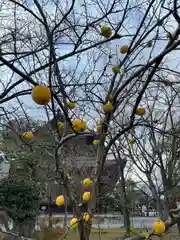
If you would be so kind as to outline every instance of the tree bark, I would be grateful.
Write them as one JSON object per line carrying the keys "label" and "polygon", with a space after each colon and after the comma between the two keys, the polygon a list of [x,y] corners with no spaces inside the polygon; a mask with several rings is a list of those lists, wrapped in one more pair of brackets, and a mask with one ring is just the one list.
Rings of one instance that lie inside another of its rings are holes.
{"label": "tree bark", "polygon": [[169,205],[168,196],[166,191],[165,189],[164,198],[164,207],[163,220],[167,220],[169,216]]}
{"label": "tree bark", "polygon": [[120,171],[121,183],[121,187],[122,199],[124,208],[123,209],[124,225],[125,230],[126,228],[126,234],[129,235],[130,235],[130,215],[128,207],[128,200],[126,192],[125,180],[124,173],[124,168],[125,164],[124,163],[120,163]]}
{"label": "tree bark", "polygon": [[80,240],[89,240],[91,229],[91,223],[89,222],[86,223],[85,221],[81,220],[80,220],[78,229],[80,238]]}
{"label": "tree bark", "polygon": [[11,231],[18,233],[20,234],[18,235],[25,237],[30,238],[32,237],[35,230],[35,221],[31,221],[31,222],[24,223],[18,224],[20,223],[14,223],[13,226],[13,230]]}
{"label": "tree bark", "polygon": [[163,213],[161,204],[161,200],[159,196],[158,195],[156,188],[152,180],[151,175],[152,174],[148,173],[146,174],[148,181],[151,191],[152,195],[156,203],[156,209],[159,215],[159,217],[163,219]]}

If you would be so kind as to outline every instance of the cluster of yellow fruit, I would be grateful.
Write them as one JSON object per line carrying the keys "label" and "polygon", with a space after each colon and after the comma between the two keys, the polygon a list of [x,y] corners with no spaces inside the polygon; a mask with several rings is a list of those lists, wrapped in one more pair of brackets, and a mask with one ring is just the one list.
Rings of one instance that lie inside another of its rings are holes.
{"label": "cluster of yellow fruit", "polygon": [[[70,225],[72,229],[77,229],[78,227],[79,220],[76,218],[72,218],[70,221]],[[89,214],[88,213],[84,213],[82,219],[86,222],[88,222],[90,218]]]}
{"label": "cluster of yellow fruit", "polygon": [[[78,119],[75,119],[72,124],[73,128],[77,133],[81,133],[85,131],[87,127],[86,121]],[[32,140],[34,136],[32,132],[30,131],[26,132],[25,131],[22,135],[22,138],[26,140]],[[58,122],[57,125],[60,130],[64,125],[64,123],[62,122]]]}
{"label": "cluster of yellow fruit", "polygon": [[[36,85],[32,90],[31,95],[34,102],[39,105],[46,105],[50,102],[51,98],[51,91],[49,87],[41,85]],[[74,129],[76,132],[80,133],[85,131],[87,127],[85,120],[75,119],[72,124]],[[22,138],[28,140],[32,140],[34,136],[32,132],[30,131],[26,132],[25,131],[22,135]],[[67,107],[72,110],[73,109],[76,107],[76,104],[70,101],[67,101]],[[64,125],[64,123],[62,122],[58,122],[57,125],[57,126],[60,130]]]}
{"label": "cluster of yellow fruit", "polygon": [[[96,127],[96,132],[98,133],[102,133],[103,127],[103,125],[105,121],[102,119],[100,119],[98,125]],[[99,137],[101,138],[100,139],[98,139],[97,139],[93,141],[93,145],[98,145],[100,142],[100,140],[101,139],[104,137],[103,135]]]}
{"label": "cluster of yellow fruit", "polygon": [[[101,35],[107,38],[110,38],[112,34],[112,29],[110,27],[106,26],[101,26]],[[123,54],[127,53],[129,49],[130,48],[126,45],[122,46],[120,48],[120,53]],[[116,68],[112,69],[113,71],[118,72],[119,72],[120,68],[118,66],[117,68],[115,67]]]}
{"label": "cluster of yellow fruit", "polygon": [[[85,202],[86,202],[90,201],[91,197],[91,193],[89,192],[84,192],[82,196],[82,200]],[[83,180],[83,186],[86,187],[90,186],[92,184],[92,180],[89,178],[87,178]]]}
{"label": "cluster of yellow fruit", "polygon": [[[72,122],[72,126],[74,130],[78,133],[82,133],[83,132],[87,129],[87,126],[86,121],[78,119],[76,119]],[[63,122],[58,122],[57,125],[59,129],[63,128],[64,124]]]}
{"label": "cluster of yellow fruit", "polygon": [[158,220],[154,222],[153,227],[154,233],[159,234],[161,234],[165,232],[166,228],[166,226],[164,222],[159,219]]}
{"label": "cluster of yellow fruit", "polygon": [[[59,206],[63,206],[65,202],[64,196],[62,195],[61,195],[57,197],[56,200],[56,205]],[[83,201],[87,201],[86,202],[90,200],[91,198],[91,193],[89,192],[84,192],[82,197]],[[87,187],[88,186],[92,184],[92,180],[88,178],[87,178],[83,180],[83,186]]]}
{"label": "cluster of yellow fruit", "polygon": [[[64,197],[65,196],[61,195],[56,198],[56,205],[59,206],[59,207],[64,205],[65,201]],[[76,229],[78,226],[78,222],[80,221],[76,218],[72,218],[70,222],[70,226],[74,229]],[[89,201],[91,197],[91,193],[89,192],[84,192],[82,198],[84,202],[85,200],[85,202]],[[83,180],[83,186],[87,187],[92,184],[92,180],[89,178],[87,178]],[[83,218],[84,221],[87,222],[88,222],[90,217],[88,213],[84,213]]]}
{"label": "cluster of yellow fruit", "polygon": [[[106,26],[101,26],[101,35],[107,38],[110,38],[112,34],[112,29],[110,27]],[[120,47],[120,53],[122,54],[126,54],[128,52],[129,48],[129,46],[128,45],[124,45]],[[112,70],[114,73],[118,73],[120,71],[120,67],[118,65],[117,67],[113,67]],[[148,48],[152,47],[153,42],[154,41],[150,40],[146,43],[146,45]],[[169,34],[168,33],[167,38],[169,38]]]}
{"label": "cluster of yellow fruit", "polygon": [[[146,112],[145,108],[136,108],[135,114],[139,116],[143,116]],[[129,140],[130,145],[134,145],[136,143],[135,138],[134,140],[133,138]]]}
{"label": "cluster of yellow fruit", "polygon": [[[34,102],[39,105],[46,105],[50,102],[51,98],[52,97],[50,88],[46,86],[42,85],[39,85],[35,86],[32,90],[31,95]],[[70,101],[67,101],[67,107],[70,109],[74,109],[76,106],[76,104]]]}
{"label": "cluster of yellow fruit", "polygon": [[[51,92],[50,88],[42,85],[36,85],[32,90],[31,96],[35,103],[39,104],[40,105],[47,105],[51,99]],[[84,132],[87,128],[87,126],[86,121],[78,119],[75,119],[72,123],[73,128],[75,132],[80,133]],[[113,98],[111,97],[112,99],[109,99],[109,101],[103,105],[103,109],[105,113],[109,113],[113,112],[114,108],[113,104],[112,104]],[[28,140],[32,140],[34,136],[32,132],[30,131],[26,132],[25,131],[22,135],[22,138]],[[141,116],[143,116],[145,113],[145,109],[143,108],[137,108],[135,114]],[[70,109],[74,109],[76,106],[76,104],[70,101],[67,101],[67,107]],[[121,48],[121,52],[124,53],[129,50],[127,46],[122,46]],[[58,122],[57,125],[57,126],[60,130],[64,125],[64,123],[62,122]],[[120,67],[118,66],[114,67],[113,68],[113,72],[118,72],[120,71]],[[100,125],[96,126],[97,132],[102,132],[102,126]],[[94,140],[93,143],[95,145],[99,144],[100,140]],[[104,28],[103,32],[104,34],[108,32],[107,28]]]}

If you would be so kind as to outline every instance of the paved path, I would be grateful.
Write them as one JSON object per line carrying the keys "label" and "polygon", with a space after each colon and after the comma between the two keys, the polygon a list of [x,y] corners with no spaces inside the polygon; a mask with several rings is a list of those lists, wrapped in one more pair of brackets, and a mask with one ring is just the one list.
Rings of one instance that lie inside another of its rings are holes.
{"label": "paved path", "polygon": [[[100,219],[93,224],[93,227],[98,227],[98,225],[102,228],[118,228],[123,226],[123,216],[121,215],[112,215],[109,214],[105,215],[95,215],[95,218],[98,219]],[[152,226],[153,222],[158,218],[156,217],[133,217],[132,219],[131,217],[131,222],[132,222],[135,228],[142,228],[146,227],[148,228],[152,228]],[[58,214],[60,215],[54,215],[55,217],[64,218],[64,215],[62,214]],[[74,215],[69,214],[68,215],[68,223],[73,216]],[[41,215],[40,218],[43,217],[43,218],[47,216]],[[59,224],[62,225],[62,224],[63,223]],[[96,223],[98,222],[98,224]]]}

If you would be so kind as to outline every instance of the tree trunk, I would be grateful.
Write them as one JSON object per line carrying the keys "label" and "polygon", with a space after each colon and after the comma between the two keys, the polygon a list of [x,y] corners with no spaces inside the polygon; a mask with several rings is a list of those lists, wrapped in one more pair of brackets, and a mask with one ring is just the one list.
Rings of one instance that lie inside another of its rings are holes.
{"label": "tree trunk", "polygon": [[168,180],[163,166],[163,162],[161,165],[162,165],[161,169],[159,170],[161,170],[161,174],[163,186],[164,194],[164,199],[163,203],[164,207],[163,219],[164,221],[168,219],[169,215],[169,206],[168,191],[169,185]]}
{"label": "tree trunk", "polygon": [[128,205],[128,200],[126,192],[125,181],[124,172],[124,168],[125,164],[121,163],[123,164],[120,163],[120,169],[121,185],[121,189],[123,205],[124,206],[123,209],[124,225],[125,230],[126,228],[126,234],[129,235],[130,235],[130,217]]}
{"label": "tree trunk", "polygon": [[81,220],[80,220],[78,229],[80,238],[80,240],[89,240],[91,229],[91,224],[90,222],[86,223],[85,221]]}
{"label": "tree trunk", "polygon": [[164,207],[163,220],[166,221],[168,219],[169,215],[169,203],[167,194],[165,192],[164,197],[164,203],[163,201],[164,205],[163,203]]}
{"label": "tree trunk", "polygon": [[124,227],[126,230],[126,235],[128,235],[129,237],[130,233],[130,220],[129,211],[126,207],[123,209],[124,223]]}
{"label": "tree trunk", "polygon": [[52,228],[53,227],[52,220],[52,211],[51,204],[52,204],[51,191],[50,193],[48,206],[49,216],[48,220],[49,220],[48,226],[49,224],[49,228]]}
{"label": "tree trunk", "polygon": [[[178,208],[177,204],[177,200],[176,196],[172,196],[170,203],[170,207],[168,208],[173,209],[174,209]],[[177,226],[179,234],[180,236],[180,221],[177,221]]]}
{"label": "tree trunk", "polygon": [[148,180],[149,186],[153,197],[156,202],[156,209],[158,213],[160,218],[163,218],[163,213],[161,204],[161,200],[157,193],[156,188],[152,180],[151,175],[152,174],[148,173],[146,175]]}
{"label": "tree trunk", "polygon": [[20,223],[14,223],[13,225],[13,229],[12,231],[16,233],[19,233],[19,235],[25,237],[30,238],[32,237],[35,230],[35,221],[31,221],[31,222],[24,223],[18,224]]}

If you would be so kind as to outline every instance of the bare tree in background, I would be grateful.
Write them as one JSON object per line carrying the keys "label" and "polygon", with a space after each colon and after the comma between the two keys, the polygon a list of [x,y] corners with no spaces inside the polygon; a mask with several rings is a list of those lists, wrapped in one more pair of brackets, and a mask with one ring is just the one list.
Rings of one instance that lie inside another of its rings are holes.
{"label": "bare tree in background", "polygon": [[[87,207],[89,214],[93,216],[99,192],[99,186],[107,156],[113,145],[118,139],[137,127],[146,124],[148,119],[135,117],[137,107],[145,105],[142,98],[146,98],[146,92],[151,90],[151,85],[157,86],[156,95],[159,93],[157,80],[153,78],[159,75],[160,70],[165,71],[172,75],[176,75],[175,69],[179,67],[168,61],[178,49],[180,42],[179,38],[180,28],[179,4],[176,0],[172,3],[166,0],[158,2],[154,0],[133,2],[127,0],[123,2],[117,1],[84,1],[80,2],[75,0],[63,2],[57,1],[47,1],[46,3],[36,0],[30,2],[10,0],[0,2],[4,13],[1,17],[1,49],[0,58],[2,75],[1,80],[2,91],[0,97],[0,103],[3,104],[2,115],[7,114],[13,101],[22,96],[30,94],[32,86],[42,83],[47,85],[51,88],[53,97],[51,103],[46,109],[56,118],[57,107],[62,110],[66,123],[62,136],[57,135],[56,154],[55,152],[56,164],[55,174],[59,182],[63,182],[69,200],[76,216],[80,220],[79,225],[80,240],[90,239],[91,220],[86,225],[82,220],[82,213],[79,202],[70,189],[70,180],[61,165],[60,158],[62,146],[68,139],[80,137],[76,133],[68,135],[66,126],[71,124],[72,114],[68,112],[66,98],[75,101],[78,109],[75,115],[82,117],[102,118],[104,121],[101,134],[106,137],[101,138],[96,154],[96,162],[93,172],[93,185],[91,190],[92,198]],[[109,99],[112,103],[114,108],[112,113],[103,113],[100,109]],[[111,36],[103,37],[100,30],[100,25],[105,25],[111,28],[112,32]],[[113,73],[109,71],[109,67],[118,65],[120,72]],[[109,139],[108,137],[112,123],[117,127]],[[119,53],[119,48],[122,44],[128,46],[127,51]],[[174,218],[167,225],[167,229],[179,220]],[[89,136],[95,135],[92,130],[83,134]],[[171,81],[163,81],[166,86],[171,85]],[[148,127],[154,126],[154,121],[149,121]],[[122,125],[116,122],[123,118]],[[173,30],[169,27],[173,21]],[[84,111],[82,116],[82,108]]]}
{"label": "bare tree in background", "polygon": [[[177,195],[176,190],[179,184],[179,126],[178,104],[179,98],[179,87],[178,78],[179,72],[176,76],[175,75],[172,82],[168,77],[165,83],[162,80],[160,72],[157,79],[156,91],[154,91],[154,86],[150,85],[145,94],[144,99],[144,103],[149,111],[149,115],[145,122],[139,127],[132,131],[123,139],[118,144],[121,156],[125,156],[134,166],[136,174],[138,174],[141,181],[142,181],[148,186],[151,191],[153,199],[156,203],[156,208],[161,218],[167,220],[170,214],[172,208],[177,208],[178,195]],[[147,183],[144,179],[143,175],[147,177]],[[166,74],[166,68],[162,74]],[[177,222],[178,226],[179,229],[179,222]],[[166,83],[171,83],[167,85]]]}

